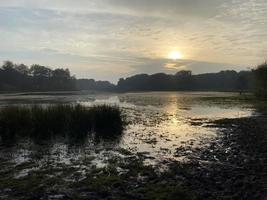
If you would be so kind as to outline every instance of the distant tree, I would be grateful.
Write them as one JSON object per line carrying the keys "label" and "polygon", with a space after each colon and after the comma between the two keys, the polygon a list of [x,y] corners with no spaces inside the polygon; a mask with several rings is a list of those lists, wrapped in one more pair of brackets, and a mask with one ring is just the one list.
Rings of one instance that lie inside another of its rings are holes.
{"label": "distant tree", "polygon": [[125,78],[120,78],[117,84],[118,88],[119,87],[123,85],[125,80],[123,79]]}
{"label": "distant tree", "polygon": [[53,70],[48,67],[43,66],[39,65],[32,65],[29,70],[29,67],[23,64],[15,64],[10,61],[5,61],[0,68],[0,90],[11,91],[20,91],[24,90],[29,91],[47,91],[52,90],[50,91],[59,90],[76,90],[76,80],[74,76],[71,76],[69,69],[60,69],[60,68]]}
{"label": "distant tree", "polygon": [[30,71],[30,72],[33,77],[42,78],[50,78],[52,74],[52,70],[50,68],[43,66],[35,64],[31,66]]}
{"label": "distant tree", "polygon": [[65,69],[60,68],[56,69],[52,71],[52,77],[56,79],[61,79],[65,80],[63,79],[67,80],[71,78],[69,69]]}
{"label": "distant tree", "polygon": [[252,91],[254,87],[254,80],[253,75],[251,71],[242,71],[238,73],[236,71],[230,70],[223,71],[216,73],[208,73],[204,74],[192,75],[192,72],[188,70],[182,70],[173,75],[163,74],[165,73],[159,73],[150,75],[144,74],[135,75],[124,79],[120,79],[117,85],[118,90],[123,91],[180,91],[196,91],[234,91],[241,90]]}
{"label": "distant tree", "polygon": [[173,75],[160,73],[150,75],[146,74],[139,74],[134,76],[119,80],[117,86],[107,81],[96,81],[92,79],[81,79],[77,80],[70,72],[68,69],[57,68],[53,70],[48,67],[37,65],[32,65],[30,69],[25,65],[21,64],[17,65],[10,61],[5,61],[3,65],[0,68],[0,90],[21,91],[19,90],[40,91],[78,90],[115,91],[115,90],[124,91],[182,91],[186,90],[217,91],[233,91],[242,90],[252,91],[255,87],[255,78],[257,81],[257,89],[260,94],[266,94],[266,68],[266,63],[262,64],[256,69],[252,71],[245,71],[237,72],[232,70],[222,71],[218,73],[209,73],[196,75],[192,75],[192,71],[184,70],[180,71]]}
{"label": "distant tree", "polygon": [[30,72],[30,71],[29,67],[23,64],[18,64],[20,65],[16,65],[14,66],[15,70],[24,75],[28,75]]}
{"label": "distant tree", "polygon": [[257,93],[260,97],[261,96],[267,97],[267,62],[264,62],[264,63],[258,66],[257,67],[257,68],[253,70],[253,73],[256,79],[257,85]]}
{"label": "distant tree", "polygon": [[245,76],[241,75],[239,75],[237,81],[237,88],[239,91],[240,95],[241,95],[243,91],[247,88],[247,81]]}
{"label": "distant tree", "polygon": [[[16,76],[17,74],[15,73],[14,66],[13,62],[9,61],[4,61],[4,62],[1,68],[2,68],[1,77],[1,88],[5,89],[6,90],[13,90],[16,86],[15,87],[17,78]],[[13,83],[15,84],[12,84]]]}
{"label": "distant tree", "polygon": [[9,61],[4,61],[4,65],[3,63],[2,68],[4,71],[13,70],[15,65],[14,66],[13,62]]}
{"label": "distant tree", "polygon": [[[150,75],[147,82],[147,88],[144,88],[144,90],[148,90],[161,91],[165,91],[172,90],[172,89],[174,86],[174,84],[170,82],[172,81],[169,76],[169,75],[162,73],[158,73],[156,74]],[[141,87],[146,87],[146,84],[143,84],[142,83]],[[147,81],[143,81],[143,83],[144,83]]]}
{"label": "distant tree", "polygon": [[70,90],[74,90],[76,89],[75,78],[70,75],[70,73],[69,69],[65,69],[59,68],[52,71],[51,82],[53,88],[57,90],[65,90],[69,89]]}
{"label": "distant tree", "polygon": [[192,75],[192,71],[188,70],[184,70],[177,72],[174,77],[175,77],[176,81],[175,80],[176,90],[194,90],[195,83],[194,78]]}
{"label": "distant tree", "polygon": [[118,83],[118,89],[121,91],[142,91],[153,90],[153,86],[154,85],[150,84],[150,76],[147,74],[140,74],[124,79],[120,79]]}
{"label": "distant tree", "polygon": [[94,79],[78,79],[77,82],[77,89],[80,90],[95,90],[96,84]]}
{"label": "distant tree", "polygon": [[114,91],[116,90],[116,86],[113,84],[107,81],[96,81],[93,79],[79,79],[76,81],[77,89],[79,90],[83,90],[100,91]]}
{"label": "distant tree", "polygon": [[3,65],[2,66],[1,76],[1,80],[0,82],[2,90],[23,90],[23,89],[28,87],[29,85],[29,79],[26,73],[27,69],[27,67],[22,65],[17,65],[10,61],[5,61]]}
{"label": "distant tree", "polygon": [[182,70],[180,71],[175,74],[175,76],[182,77],[188,77],[192,76],[192,71],[188,70]]}
{"label": "distant tree", "polygon": [[35,90],[50,90],[50,87],[51,85],[49,81],[52,75],[52,70],[50,68],[43,66],[35,64],[31,66],[30,71],[31,77],[32,75],[34,85],[33,86]]}

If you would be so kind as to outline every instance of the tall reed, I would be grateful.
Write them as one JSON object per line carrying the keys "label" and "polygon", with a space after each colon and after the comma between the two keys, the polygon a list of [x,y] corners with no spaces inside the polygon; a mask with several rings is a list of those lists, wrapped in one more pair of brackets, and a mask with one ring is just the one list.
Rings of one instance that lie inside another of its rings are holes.
{"label": "tall reed", "polygon": [[0,134],[2,141],[12,140],[23,137],[29,137],[37,140],[48,139],[52,137],[61,136],[70,139],[80,139],[90,135],[106,138],[114,138],[121,136],[123,128],[123,121],[121,111],[118,107],[114,106],[103,105],[90,107],[86,107],[79,105],[66,105],[39,106],[33,106],[29,107],[23,106],[13,106],[5,107],[0,109]]}

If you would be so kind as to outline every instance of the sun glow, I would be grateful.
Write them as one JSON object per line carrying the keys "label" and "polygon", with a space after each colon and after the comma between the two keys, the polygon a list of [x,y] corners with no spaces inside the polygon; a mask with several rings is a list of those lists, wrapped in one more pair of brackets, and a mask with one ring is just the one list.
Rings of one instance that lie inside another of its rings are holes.
{"label": "sun glow", "polygon": [[169,53],[168,58],[171,59],[175,60],[180,59],[184,56],[180,53],[182,52],[177,51],[173,51]]}

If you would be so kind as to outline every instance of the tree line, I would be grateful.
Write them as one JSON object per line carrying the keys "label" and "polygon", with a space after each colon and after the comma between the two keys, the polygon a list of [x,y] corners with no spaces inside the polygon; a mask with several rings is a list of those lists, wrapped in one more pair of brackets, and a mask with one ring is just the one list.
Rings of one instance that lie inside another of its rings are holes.
{"label": "tree line", "polygon": [[124,91],[252,91],[254,88],[254,74],[250,71],[243,71],[239,72],[233,71],[222,71],[218,73],[209,73],[196,75],[192,75],[191,71],[182,70],[173,75],[163,74],[165,73],[159,73],[151,75],[143,74],[137,75],[124,79],[120,79],[117,86],[119,90]]}
{"label": "tree line", "polygon": [[15,64],[10,61],[5,61],[0,68],[0,91],[65,91],[86,90],[109,91],[115,91],[116,86],[107,81],[96,81],[93,79],[76,79],[70,72],[68,68],[60,68],[52,69],[48,67],[35,64],[29,67],[29,66],[22,64]]}
{"label": "tree line", "polygon": [[264,62],[253,69],[248,71],[242,71],[238,72],[231,70],[221,71],[217,73],[208,73],[193,75],[191,71],[185,70],[180,71],[173,75],[169,75],[164,73],[159,73],[150,75],[146,74],[139,74],[125,79],[123,78],[120,79],[117,85],[117,90],[122,91],[239,91],[240,93],[245,92],[255,92],[258,96],[267,97],[267,62]]}
{"label": "tree line", "polygon": [[69,69],[58,68],[53,70],[51,68],[35,64],[30,67],[23,64],[15,64],[10,61],[5,61],[3,65],[1,66],[0,71],[0,90],[5,91],[48,91],[75,90],[76,88],[76,80],[74,76],[71,76]]}
{"label": "tree line", "polygon": [[126,78],[121,78],[116,85],[113,84],[107,81],[96,81],[93,79],[77,79],[70,73],[69,69],[58,68],[54,69],[36,64],[29,67],[23,64],[15,64],[10,61],[5,61],[3,65],[0,68],[0,91],[59,91],[82,90],[111,91],[125,92],[130,91],[241,91],[253,91],[262,96],[267,96],[267,63],[265,62],[254,69],[250,71],[243,71],[237,72],[233,70],[222,71],[217,73],[208,73],[196,75],[193,75],[191,71],[184,70],[180,71],[173,75],[163,73],[159,73],[150,75],[146,74],[140,74]]}

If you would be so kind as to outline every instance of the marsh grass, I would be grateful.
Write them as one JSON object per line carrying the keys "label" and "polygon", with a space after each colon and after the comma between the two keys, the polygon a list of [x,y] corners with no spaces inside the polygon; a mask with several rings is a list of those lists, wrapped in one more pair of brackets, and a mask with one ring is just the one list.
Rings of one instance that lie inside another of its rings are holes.
{"label": "marsh grass", "polygon": [[123,121],[121,111],[118,107],[114,106],[103,105],[90,107],[86,107],[79,105],[53,105],[45,107],[36,105],[31,107],[21,106],[15,106],[5,107],[0,110],[0,134],[2,141],[12,141],[24,137],[29,137],[37,141],[49,139],[60,136],[74,141],[78,139],[84,140],[89,135],[94,135],[95,137],[108,138],[114,139],[121,136],[123,128]]}

